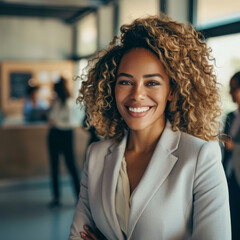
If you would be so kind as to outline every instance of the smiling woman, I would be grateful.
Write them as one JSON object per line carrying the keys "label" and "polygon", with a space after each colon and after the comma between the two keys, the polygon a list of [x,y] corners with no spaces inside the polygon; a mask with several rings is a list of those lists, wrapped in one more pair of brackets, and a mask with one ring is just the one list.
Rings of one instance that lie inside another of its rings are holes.
{"label": "smiling woman", "polygon": [[219,118],[221,111],[219,105],[220,99],[213,67],[209,62],[210,57],[206,44],[202,42],[193,28],[174,21],[166,16],[137,19],[131,24],[121,26],[121,38],[115,38],[107,50],[100,51],[98,57],[89,62],[89,70],[87,76],[82,76],[83,81],[78,101],[87,106],[87,123],[94,126],[99,134],[107,139],[89,146],[81,181],[81,190],[69,237],[70,240],[78,239],[145,240],[195,239],[214,240],[231,240],[231,232],[227,185],[221,162],[221,155],[218,143]]}
{"label": "smiling woman", "polygon": [[169,78],[165,71],[163,66],[157,57],[150,51],[143,48],[134,48],[124,55],[119,66],[115,90],[115,98],[118,110],[128,127],[132,130],[142,130],[144,129],[150,133],[153,132],[159,137],[165,125],[165,113],[164,113],[167,102],[171,100],[172,98],[170,90]]}

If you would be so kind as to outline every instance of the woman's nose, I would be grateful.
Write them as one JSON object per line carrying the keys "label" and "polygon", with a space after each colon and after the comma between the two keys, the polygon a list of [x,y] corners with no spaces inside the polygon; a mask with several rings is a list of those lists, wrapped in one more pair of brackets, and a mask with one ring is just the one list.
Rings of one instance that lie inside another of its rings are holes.
{"label": "woman's nose", "polygon": [[134,85],[136,86],[133,86],[131,94],[131,99],[135,101],[144,100],[146,96],[146,92],[145,91],[144,86],[138,85]]}

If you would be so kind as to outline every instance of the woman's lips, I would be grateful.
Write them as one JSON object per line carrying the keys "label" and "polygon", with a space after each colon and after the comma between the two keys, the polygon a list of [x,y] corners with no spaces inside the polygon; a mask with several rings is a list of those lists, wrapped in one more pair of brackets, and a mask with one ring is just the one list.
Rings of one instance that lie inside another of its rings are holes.
{"label": "woman's lips", "polygon": [[151,108],[150,106],[136,107],[126,106],[126,108],[130,116],[137,118],[144,117],[148,112]]}

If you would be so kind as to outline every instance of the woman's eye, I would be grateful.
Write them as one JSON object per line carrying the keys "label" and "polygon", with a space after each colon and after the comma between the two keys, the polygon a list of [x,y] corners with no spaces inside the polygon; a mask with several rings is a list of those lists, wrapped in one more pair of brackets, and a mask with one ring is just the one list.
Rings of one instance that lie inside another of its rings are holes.
{"label": "woman's eye", "polygon": [[120,85],[131,85],[131,82],[126,80],[121,80],[117,83]]}
{"label": "woman's eye", "polygon": [[160,83],[155,81],[150,81],[149,83],[148,81],[146,85],[149,86],[156,86],[160,85]]}

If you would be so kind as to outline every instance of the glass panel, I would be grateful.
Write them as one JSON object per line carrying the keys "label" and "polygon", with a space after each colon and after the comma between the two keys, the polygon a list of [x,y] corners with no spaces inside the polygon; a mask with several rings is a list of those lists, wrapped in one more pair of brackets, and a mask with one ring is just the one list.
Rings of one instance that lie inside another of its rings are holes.
{"label": "glass panel", "polygon": [[240,18],[240,0],[197,0],[197,18],[196,25],[199,26],[203,26],[211,24],[216,24],[220,22],[226,21],[227,22],[235,20]]}

